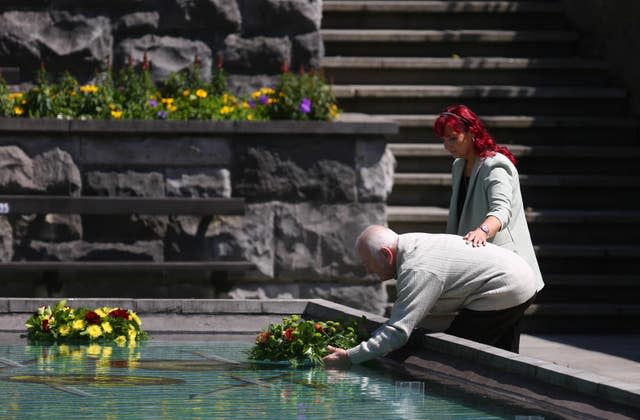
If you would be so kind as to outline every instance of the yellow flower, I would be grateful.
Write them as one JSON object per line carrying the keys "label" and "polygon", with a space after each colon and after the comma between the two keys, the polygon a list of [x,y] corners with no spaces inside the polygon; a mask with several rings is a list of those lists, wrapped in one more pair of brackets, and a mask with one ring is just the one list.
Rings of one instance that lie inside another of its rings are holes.
{"label": "yellow flower", "polygon": [[102,322],[101,326],[103,331],[107,334],[111,333],[113,330],[112,326],[111,325],[108,321],[104,321],[106,322]]}
{"label": "yellow flower", "polygon": [[67,324],[62,324],[58,329],[58,333],[62,336],[66,336],[70,333],[71,329],[69,325]]}
{"label": "yellow flower", "polygon": [[126,339],[125,336],[121,335],[114,339],[115,344],[121,347],[126,343]]}
{"label": "yellow flower", "polygon": [[190,95],[191,93],[189,89],[185,89],[182,93],[183,96],[186,97]]}
{"label": "yellow flower", "polygon": [[163,98],[162,97],[161,102],[169,106],[173,104],[174,100],[173,98]]}
{"label": "yellow flower", "polygon": [[134,320],[139,326],[141,325],[141,321],[137,314],[131,311],[129,311],[129,314],[130,318]]}
{"label": "yellow flower", "polygon": [[94,85],[88,84],[89,85],[84,85],[80,87],[80,91],[83,93],[87,94],[88,93],[94,93],[98,91],[98,87]]}
{"label": "yellow flower", "polygon": [[58,346],[58,351],[60,355],[65,356],[69,355],[70,353],[70,349],[68,345],[63,345],[65,344]]}
{"label": "yellow flower", "polygon": [[254,118],[253,114],[249,113],[247,116],[247,120],[250,121],[252,121]]}
{"label": "yellow flower", "polygon": [[128,338],[130,342],[134,342],[136,339],[137,333],[136,329],[132,326],[130,324],[128,332]]}
{"label": "yellow flower", "polygon": [[226,93],[224,94],[223,95],[223,103],[232,105],[237,103],[238,102],[236,97],[232,95]]}
{"label": "yellow flower", "polygon": [[24,109],[20,107],[14,107],[14,111],[15,115],[19,116],[23,114],[24,113]]}
{"label": "yellow flower", "polygon": [[232,112],[233,112],[233,108],[225,105],[225,106],[222,107],[219,112],[220,112],[221,115],[226,115]]}
{"label": "yellow flower", "polygon": [[249,109],[250,107],[249,103],[247,101],[243,101],[241,106],[242,106],[243,109]]}
{"label": "yellow flower", "polygon": [[112,110],[111,112],[111,116],[115,119],[120,119],[122,115],[123,112],[122,111]]}
{"label": "yellow flower", "polygon": [[102,348],[100,345],[96,344],[92,344],[88,346],[87,350],[87,354],[91,356],[97,356],[101,354]]}
{"label": "yellow flower", "polygon": [[106,317],[107,313],[105,312],[103,308],[98,308],[93,311],[101,318],[102,318]]}
{"label": "yellow flower", "polygon": [[19,99],[22,98],[23,94],[22,92],[13,92],[8,95],[8,98],[11,100]]}
{"label": "yellow flower", "polygon": [[102,335],[102,331],[101,326],[93,324],[95,325],[91,325],[86,329],[86,333],[93,339],[100,337]]}
{"label": "yellow flower", "polygon": [[86,324],[84,320],[82,319],[77,319],[73,321],[72,328],[75,330],[81,331],[79,330],[84,330]]}
{"label": "yellow flower", "polygon": [[168,104],[167,107],[168,111],[173,112],[177,110],[177,106],[170,104]]}
{"label": "yellow flower", "polygon": [[196,96],[200,97],[201,98],[206,98],[208,94],[205,90],[201,89],[198,89],[196,92]]}
{"label": "yellow flower", "polygon": [[330,105],[329,113],[332,118],[334,118],[338,116],[339,112],[338,113],[338,108],[336,104],[331,104],[333,105]]}
{"label": "yellow flower", "polygon": [[265,87],[264,87],[260,89],[260,93],[261,92],[263,93],[261,94],[270,95],[275,93],[275,90],[271,88]]}

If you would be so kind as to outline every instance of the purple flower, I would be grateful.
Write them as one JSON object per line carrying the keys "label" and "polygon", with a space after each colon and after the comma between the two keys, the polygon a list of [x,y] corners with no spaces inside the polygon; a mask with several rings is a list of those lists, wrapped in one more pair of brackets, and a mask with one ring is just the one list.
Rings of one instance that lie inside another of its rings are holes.
{"label": "purple flower", "polygon": [[158,102],[156,100],[152,99],[148,100],[148,105],[152,107],[152,108],[156,108],[158,106]]}
{"label": "purple flower", "polygon": [[308,114],[311,110],[311,100],[308,98],[303,98],[301,102],[300,101],[299,109],[301,113]]}
{"label": "purple flower", "polygon": [[268,97],[265,95],[260,95],[258,99],[259,102],[263,105],[267,104],[268,102]]}
{"label": "purple flower", "polygon": [[161,119],[166,119],[167,115],[167,112],[163,110],[161,110],[157,113],[157,117]]}
{"label": "purple flower", "polygon": [[256,102],[252,100],[248,100],[248,105],[249,103],[250,108],[255,108],[256,103],[254,103]]}

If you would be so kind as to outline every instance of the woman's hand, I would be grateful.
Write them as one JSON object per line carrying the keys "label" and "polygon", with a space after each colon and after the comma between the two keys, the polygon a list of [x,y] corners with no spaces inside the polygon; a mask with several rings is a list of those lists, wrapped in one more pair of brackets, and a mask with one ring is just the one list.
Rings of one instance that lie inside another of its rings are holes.
{"label": "woman's hand", "polygon": [[471,244],[474,247],[486,246],[488,235],[486,232],[479,228],[474,230],[467,233],[463,238],[467,244]]}
{"label": "woman's hand", "polygon": [[338,348],[331,346],[327,346],[327,349],[330,353],[322,359],[324,360],[325,368],[330,369],[348,369],[352,364],[350,360],[346,350]]}

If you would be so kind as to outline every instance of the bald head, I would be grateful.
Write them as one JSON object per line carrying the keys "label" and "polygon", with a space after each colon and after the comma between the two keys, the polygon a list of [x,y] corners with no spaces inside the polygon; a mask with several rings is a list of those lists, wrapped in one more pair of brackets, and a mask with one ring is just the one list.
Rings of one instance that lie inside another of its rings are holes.
{"label": "bald head", "polygon": [[395,277],[395,262],[397,250],[398,236],[395,232],[382,225],[371,225],[361,232],[356,241],[356,250],[362,263],[368,272],[376,274],[383,280],[389,279]]}

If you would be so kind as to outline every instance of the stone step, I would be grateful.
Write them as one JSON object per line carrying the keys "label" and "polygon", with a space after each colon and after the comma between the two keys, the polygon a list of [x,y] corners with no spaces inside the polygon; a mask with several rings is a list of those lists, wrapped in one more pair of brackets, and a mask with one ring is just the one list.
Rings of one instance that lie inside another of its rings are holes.
{"label": "stone step", "polygon": [[535,303],[527,310],[522,327],[522,333],[631,333],[635,334],[640,333],[640,305],[634,304],[619,304],[615,303],[605,304],[579,303]]}
{"label": "stone step", "polygon": [[323,15],[322,24],[323,28],[345,29],[357,27],[372,29],[396,28],[401,29],[440,29],[463,26],[467,29],[489,28],[494,29],[521,29],[525,28],[540,29],[565,27],[566,23],[561,4],[545,1],[380,1],[340,1],[324,0],[323,5]]}
{"label": "stone step", "polygon": [[325,56],[369,56],[372,50],[376,52],[376,56],[405,57],[431,57],[440,56],[450,57],[454,56],[467,57],[487,56],[500,57],[566,57],[576,55],[579,36],[575,31],[547,30],[516,31],[512,30],[401,30],[335,29],[322,29],[321,34],[325,47]]}
{"label": "stone step", "polygon": [[436,57],[325,57],[321,63],[325,76],[334,84],[447,84],[471,84],[481,81],[485,84],[500,85],[516,85],[520,84],[540,86],[559,85],[575,85],[594,86],[605,85],[610,83],[609,66],[601,61],[572,58],[529,58],[483,57],[450,58]]}
{"label": "stone step", "polygon": [[[556,243],[565,244],[603,243],[612,242],[625,245],[636,244],[635,239],[640,232],[640,211],[625,210],[594,210],[572,209],[565,210],[549,209],[527,210],[526,215],[533,242],[537,244],[552,244]],[[441,207],[387,206],[387,220],[390,227],[399,233],[416,232],[441,233],[445,231],[448,209]]]}
{"label": "stone step", "polygon": [[[577,208],[594,209],[640,209],[640,203],[631,198],[640,193],[640,176],[589,175],[520,175],[520,181],[522,193],[525,200],[525,205],[534,209],[546,208],[567,209]],[[448,207],[451,189],[451,175],[447,173],[397,173],[394,177],[394,187],[388,199],[388,204],[394,206],[427,206]]]}
{"label": "stone step", "polygon": [[[543,274],[545,286],[536,298],[536,303],[591,303],[595,304],[610,303],[617,303],[632,304],[637,303],[640,296],[640,277],[631,275],[597,275],[549,274]],[[396,280],[390,280],[384,283],[390,301],[397,300]]]}
{"label": "stone step", "polygon": [[[636,334],[640,333],[640,305],[608,303],[601,304],[569,303],[535,303],[526,311],[520,331],[524,334],[560,334],[564,333],[575,334]],[[444,331],[456,314],[443,314],[437,316],[429,315],[425,318],[426,324],[436,326],[435,331]],[[389,303],[384,315],[389,318],[393,304]]]}
{"label": "stone step", "polygon": [[[525,174],[590,174],[597,168],[597,173],[611,175],[623,173],[628,174],[640,175],[640,169],[635,164],[635,160],[640,158],[640,148],[628,146],[612,148],[605,145],[575,146],[557,145],[553,146],[539,145],[534,146],[514,144],[507,146],[517,159],[517,166],[520,173]],[[450,170],[453,159],[441,143],[392,143],[388,146],[395,157],[397,162],[396,172],[446,172]]]}
{"label": "stone step", "polygon": [[[538,145],[542,144],[563,145],[582,145],[593,144],[602,145],[605,138],[607,145],[615,145],[636,146],[637,140],[640,136],[640,119],[633,117],[611,116],[603,116],[599,114],[587,115],[480,115],[489,131],[499,143],[510,144]],[[378,114],[378,118],[395,122],[399,125],[399,133],[391,137],[391,141],[433,142],[441,144],[441,140],[436,137],[432,129],[433,123],[439,114]]]}
{"label": "stone step", "polygon": [[610,274],[592,275],[586,274],[582,275],[568,274],[544,274],[545,287],[538,296],[537,302],[554,303],[568,302],[577,303],[622,303],[626,304],[637,303],[640,299],[640,276],[631,274]]}
{"label": "stone step", "polygon": [[419,113],[432,114],[437,113],[452,103],[464,103],[480,115],[502,115],[506,109],[515,114],[552,114],[556,115],[579,114],[599,114],[609,116],[620,116],[628,114],[628,105],[627,92],[623,89],[611,87],[572,87],[481,85],[334,85],[333,89],[340,107],[348,112],[357,112],[369,114],[386,114],[391,110],[400,114],[412,114]]}

